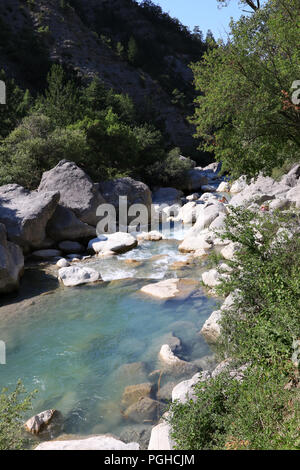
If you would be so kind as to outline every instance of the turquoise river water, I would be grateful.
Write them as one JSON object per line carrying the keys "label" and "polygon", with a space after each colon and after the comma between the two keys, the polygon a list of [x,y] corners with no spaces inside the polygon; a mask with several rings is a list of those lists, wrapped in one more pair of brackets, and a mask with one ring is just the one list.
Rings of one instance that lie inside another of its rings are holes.
{"label": "turquoise river water", "polygon": [[[183,342],[180,357],[188,361],[196,361],[210,354],[209,348],[198,332],[216,305],[215,299],[206,297],[199,281],[199,289],[187,300],[159,301],[140,293],[139,289],[146,284],[167,278],[184,277],[200,280],[202,267],[200,263],[179,269],[173,266],[174,262],[187,260],[188,255],[179,254],[178,243],[183,234],[177,234],[170,240],[158,242],[148,242],[123,255],[107,260],[93,259],[89,265],[100,271],[104,282],[96,285],[73,288],[58,287],[51,295],[45,295],[23,307],[20,315],[0,315],[0,339],[6,342],[8,364],[0,366],[0,387],[13,387],[20,377],[28,391],[38,388],[38,393],[29,415],[51,408],[59,409],[64,417],[64,432],[68,434],[89,434],[110,433],[127,440],[131,438],[135,430],[149,431],[154,423],[129,423],[122,414],[120,405],[124,388],[128,385],[149,382],[149,373],[161,367],[158,356],[161,345],[166,342],[166,337],[172,333]],[[180,380],[166,375],[159,386],[177,384]]]}

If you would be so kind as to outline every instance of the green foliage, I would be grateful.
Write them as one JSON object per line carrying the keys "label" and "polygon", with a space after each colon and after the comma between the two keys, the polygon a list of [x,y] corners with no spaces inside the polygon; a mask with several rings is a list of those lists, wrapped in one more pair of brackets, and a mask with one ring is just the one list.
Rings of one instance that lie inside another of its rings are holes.
{"label": "green foliage", "polygon": [[191,400],[184,404],[178,403],[171,405],[169,421],[172,427],[172,437],[175,441],[177,449],[186,450],[250,450],[300,449],[300,442],[298,432],[300,413],[300,392],[295,388],[292,392],[284,389],[286,378],[275,369],[269,370],[257,367],[245,372],[243,382],[231,377],[227,371],[204,383],[199,383],[195,388],[196,401]]}
{"label": "green foliage", "polygon": [[227,44],[219,43],[218,47],[210,48],[202,61],[193,65],[196,87],[200,93],[196,102],[196,110],[193,121],[197,129],[197,135],[205,140],[204,148],[215,153],[217,160],[223,161],[223,169],[235,177],[241,174],[256,175],[260,170],[270,174],[274,166],[281,166],[288,156],[292,160],[299,156],[300,138],[300,129],[299,108],[292,104],[290,92],[293,83],[299,75],[300,52],[299,47],[299,29],[300,5],[298,0],[268,0],[265,6],[249,16],[244,16],[236,23],[232,22],[230,38]]}
{"label": "green foliage", "polygon": [[22,426],[24,421],[24,415],[31,407],[32,400],[37,392],[33,392],[28,395],[21,382],[19,381],[15,389],[12,393],[9,393],[7,389],[2,390],[0,394],[0,450],[20,450],[26,448],[26,444],[28,440],[25,436]]}
{"label": "green foliage", "polygon": [[54,129],[50,119],[46,116],[33,114],[25,119],[4,141],[0,149],[0,178],[1,184],[17,183],[29,188],[36,188],[39,184],[43,172],[55,166],[60,160],[65,158],[80,163],[84,161],[84,157],[87,152],[86,137],[84,133],[77,130],[65,129]]}
{"label": "green foliage", "polygon": [[60,127],[66,126],[73,123],[81,116],[80,93],[76,85],[75,81],[69,79],[61,66],[57,65],[53,65],[47,77],[48,87],[45,92],[45,96],[41,95],[37,100],[35,104],[34,110],[50,118],[53,125]]}
{"label": "green foliage", "polygon": [[25,115],[28,111],[30,107],[32,99],[28,90],[24,91],[20,89],[13,79],[8,79],[3,69],[0,72],[0,80],[4,81],[6,85],[6,106],[0,106],[0,139],[4,138],[15,128],[18,123]]}
{"label": "green foliage", "polygon": [[300,336],[299,312],[300,304],[300,281],[298,269],[298,263],[300,252],[300,237],[297,231],[299,224],[299,216],[294,214],[266,214],[256,215],[252,212],[237,209],[227,219],[225,237],[240,244],[241,248],[231,263],[233,271],[228,280],[223,283],[218,291],[222,293],[232,292],[237,289],[239,294],[234,306],[227,310],[222,321],[224,348],[228,354],[246,361],[250,357],[257,363],[268,366],[287,361],[291,358],[293,352],[292,341]]}
{"label": "green foliage", "polygon": [[176,148],[169,152],[167,158],[158,160],[152,165],[146,168],[145,171],[144,177],[150,186],[166,186],[185,187],[185,182],[187,171],[193,167],[192,162],[188,159],[183,161],[179,159],[180,153],[180,149]]}
{"label": "green foliage", "polygon": [[[4,139],[0,148],[0,184],[17,183],[29,188],[37,188],[43,172],[53,167],[62,159],[68,159],[74,161],[87,171],[96,182],[116,176],[127,175],[143,179],[150,184],[176,184],[184,180],[186,170],[191,167],[189,161],[179,161],[180,149],[168,155],[165,149],[162,134],[155,126],[145,121],[145,114],[138,113],[131,98],[127,95],[117,93],[106,87],[97,76],[87,85],[82,84],[77,78],[73,77],[60,66],[54,65],[48,75],[48,88],[31,103],[28,95],[15,86],[16,106],[3,107],[7,129],[3,134]],[[11,108],[11,114],[7,113]],[[21,119],[27,113],[28,115]]]}
{"label": "green foliage", "polygon": [[171,406],[170,422],[177,447],[186,450],[209,449],[300,449],[299,435],[300,413],[299,367],[294,359],[295,345],[294,341],[300,337],[300,325],[299,320],[300,298],[299,260],[300,252],[299,213],[257,213],[239,208],[232,210],[226,221],[226,227],[221,236],[240,245],[233,261],[227,261],[232,270],[217,289],[217,294],[224,295],[235,292],[233,304],[222,311],[221,325],[221,335],[218,346],[219,357],[233,358],[229,368],[233,370],[242,365],[247,365],[243,380],[238,380],[227,372],[196,386],[196,400],[184,404],[176,403]]}

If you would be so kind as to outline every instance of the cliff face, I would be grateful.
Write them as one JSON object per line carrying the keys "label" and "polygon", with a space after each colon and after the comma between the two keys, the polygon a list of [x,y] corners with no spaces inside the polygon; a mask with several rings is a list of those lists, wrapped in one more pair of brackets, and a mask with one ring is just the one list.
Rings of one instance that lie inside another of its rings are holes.
{"label": "cliff face", "polygon": [[[151,108],[156,112],[156,119],[160,121],[170,142],[181,147],[183,151],[188,151],[197,145],[192,137],[193,129],[186,121],[186,109],[191,113],[193,95],[192,86],[192,76],[188,64],[204,51],[204,45],[200,39],[188,34],[186,29],[176,23],[172,23],[167,15],[156,14],[153,5],[142,7],[132,0],[72,0],[68,2],[64,0],[2,0],[0,5],[1,25],[0,65],[21,84],[30,88],[39,87],[51,62],[59,62],[77,71],[79,75],[89,78],[96,74],[109,86],[120,92],[128,93],[145,113]],[[183,97],[185,104],[176,102],[172,89],[174,84]],[[133,59],[128,61],[129,41],[133,42]]]}

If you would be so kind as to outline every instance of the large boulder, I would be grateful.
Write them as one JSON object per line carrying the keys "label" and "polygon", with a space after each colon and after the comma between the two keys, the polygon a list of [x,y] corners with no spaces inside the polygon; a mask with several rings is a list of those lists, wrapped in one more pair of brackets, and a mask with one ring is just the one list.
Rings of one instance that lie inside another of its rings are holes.
{"label": "large boulder", "polygon": [[[260,175],[255,179],[251,180],[250,184],[246,184],[245,179],[237,180],[236,185],[240,189],[239,191],[235,190],[236,194],[235,194],[230,201],[230,205],[235,207],[240,206],[248,206],[252,203],[262,204],[264,202],[272,200],[276,198],[282,198],[286,196],[291,187],[283,182],[276,182],[273,178]],[[235,182],[231,189],[233,193],[232,188],[236,189],[235,188]]]}
{"label": "large boulder", "polygon": [[[139,181],[137,181],[129,177],[126,177],[113,180],[106,181],[99,184],[99,189],[103,195],[108,204],[113,205],[116,209],[118,214],[119,208],[120,197],[127,196],[127,208],[135,204],[141,204],[146,207],[148,211],[149,219],[150,221],[152,198],[152,193],[147,185]],[[128,223],[130,223],[134,216],[128,218]]]}
{"label": "large boulder", "polygon": [[46,238],[46,226],[53,214],[57,206],[60,196],[56,190],[42,193],[35,191],[30,191],[16,184],[11,184],[0,187],[0,222],[6,226],[7,234],[9,240],[21,246],[26,252],[34,248],[38,249],[44,247],[43,243]]}
{"label": "large boulder", "polygon": [[184,190],[185,189],[189,191],[193,191],[198,190],[204,185],[208,184],[208,176],[206,172],[200,167],[195,167],[187,172],[187,176]]}
{"label": "large boulder", "polygon": [[117,233],[103,235],[97,238],[90,240],[88,247],[88,250],[92,251],[99,254],[109,252],[113,252],[117,254],[124,253],[136,247],[138,243],[136,238],[129,233],[121,232],[115,232]]}
{"label": "large boulder", "polygon": [[101,276],[99,272],[91,268],[85,267],[73,266],[68,267],[59,269],[58,276],[59,280],[63,282],[66,287],[70,287],[77,286],[82,284],[93,283],[97,282],[101,280]]}
{"label": "large boulder", "polygon": [[67,240],[72,240],[89,239],[96,236],[96,228],[78,219],[72,211],[60,205],[58,205],[53,215],[49,221],[46,228],[47,233],[49,237],[57,242]]}
{"label": "large boulder", "polygon": [[170,206],[176,204],[180,204],[181,206],[181,198],[183,195],[182,191],[179,190],[171,187],[166,187],[164,188],[162,187],[153,192],[152,196],[153,202],[153,204],[165,204]]}
{"label": "large boulder", "polygon": [[126,451],[133,451],[139,450],[139,443],[129,443],[127,444],[119,440],[112,436],[108,435],[100,435],[98,436],[94,436],[82,439],[64,440],[44,442],[38,445],[35,449],[36,450],[98,450],[111,451],[115,450]]}
{"label": "large boulder", "polygon": [[281,184],[293,187],[299,184],[300,178],[300,164],[298,163],[296,164],[294,164],[288,173],[282,177],[280,181],[282,183]]}
{"label": "large boulder", "polygon": [[0,293],[7,293],[13,291],[19,287],[19,280],[23,272],[24,266],[24,259],[22,251],[20,247],[11,242],[7,241],[6,229],[4,225],[0,223]]}
{"label": "large boulder", "polygon": [[105,201],[99,190],[98,184],[94,184],[88,175],[73,162],[62,160],[52,169],[44,173],[38,190],[41,193],[54,190],[60,192],[60,204],[65,207],[72,210],[81,221],[93,226],[97,225],[99,218],[96,214],[98,206],[106,202]]}

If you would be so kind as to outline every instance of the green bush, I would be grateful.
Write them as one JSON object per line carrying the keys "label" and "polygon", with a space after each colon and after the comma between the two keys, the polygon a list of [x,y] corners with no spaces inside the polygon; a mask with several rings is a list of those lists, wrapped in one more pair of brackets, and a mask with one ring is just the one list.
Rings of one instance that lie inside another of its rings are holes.
{"label": "green bush", "polygon": [[14,391],[10,393],[6,388],[0,394],[0,450],[20,450],[26,448],[28,443],[28,438],[25,434],[23,429],[24,417],[25,414],[31,407],[32,400],[36,392],[32,392],[31,394],[27,394],[21,382],[19,381]]}
{"label": "green bush", "polygon": [[187,175],[187,171],[193,167],[192,161],[188,159],[183,161],[179,159],[180,155],[180,149],[176,148],[169,152],[167,158],[160,160],[145,169],[145,179],[150,186],[166,186],[185,187],[185,182]]}
{"label": "green bush", "polygon": [[169,421],[172,428],[172,435],[177,449],[188,450],[247,450],[300,449],[300,443],[298,431],[300,415],[300,392],[296,388],[292,391],[285,390],[286,376],[276,369],[269,370],[257,367],[246,371],[242,383],[225,372],[205,383],[199,383],[195,388],[196,401],[191,400],[186,403],[174,403],[170,409]]}
{"label": "green bush", "polygon": [[299,362],[294,358],[296,340],[300,339],[300,324],[299,320],[300,298],[299,260],[300,254],[299,214],[295,212],[277,213],[256,213],[240,208],[232,210],[226,221],[226,227],[221,237],[240,244],[233,261],[226,261],[233,270],[217,288],[217,293],[224,296],[236,291],[234,303],[222,312],[221,335],[217,350],[220,358],[232,358],[231,369],[248,364],[243,381],[238,381],[225,372],[216,378],[197,385],[196,401],[190,401],[186,404],[176,403],[171,406],[170,420],[172,435],[178,448],[187,450],[210,449],[299,449],[300,401]]}

